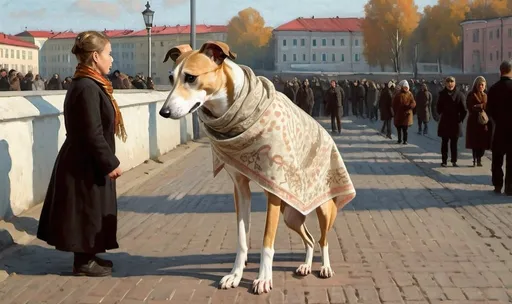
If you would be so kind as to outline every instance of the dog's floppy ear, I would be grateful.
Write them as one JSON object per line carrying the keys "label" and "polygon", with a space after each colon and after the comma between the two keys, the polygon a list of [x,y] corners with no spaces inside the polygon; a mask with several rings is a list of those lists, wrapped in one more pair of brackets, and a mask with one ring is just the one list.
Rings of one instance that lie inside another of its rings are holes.
{"label": "dog's floppy ear", "polygon": [[217,64],[221,64],[224,60],[224,59],[228,58],[232,60],[235,60],[237,56],[236,53],[232,52],[227,44],[223,42],[217,41],[208,41],[204,43],[199,52],[204,54],[214,60]]}
{"label": "dog's floppy ear", "polygon": [[190,45],[186,44],[181,44],[183,45],[179,45],[172,48],[168,51],[163,62],[165,63],[170,57],[173,62],[174,62],[178,59],[180,55],[187,52],[192,51],[192,49]]}

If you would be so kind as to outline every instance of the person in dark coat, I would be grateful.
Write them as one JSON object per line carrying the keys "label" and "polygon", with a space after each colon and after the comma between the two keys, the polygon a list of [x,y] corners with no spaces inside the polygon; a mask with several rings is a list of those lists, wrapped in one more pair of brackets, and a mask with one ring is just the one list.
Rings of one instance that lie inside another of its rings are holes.
{"label": "person in dark coat", "polygon": [[471,149],[473,156],[473,166],[482,166],[482,158],[486,150],[490,149],[491,138],[490,136],[491,132],[489,128],[490,123],[484,124],[479,123],[479,117],[481,113],[486,111],[487,107],[487,96],[485,92],[486,85],[486,81],[484,77],[478,76],[474,81],[472,89],[468,94],[466,99],[466,103],[469,114],[468,117],[466,129],[466,148]]}
{"label": "person in dark coat", "polygon": [[[505,195],[512,195],[512,103],[510,99],[512,95],[512,61],[503,61],[500,66],[501,79],[489,89],[488,94],[487,112],[494,125],[492,148],[492,181],[495,193],[501,193],[503,186],[505,186]],[[504,163],[505,155],[506,157],[505,180],[502,168]]]}
{"label": "person in dark coat", "polygon": [[392,139],[391,121],[393,117],[392,99],[393,99],[392,93],[395,88],[394,83],[390,81],[389,83],[385,84],[380,96],[379,103],[380,117],[383,122],[382,128],[381,129],[381,133],[384,134],[387,138]]}
{"label": "person in dark coat", "polygon": [[392,104],[394,116],[394,124],[397,129],[398,139],[397,143],[399,144],[403,143],[405,146],[408,142],[408,129],[413,123],[413,109],[417,106],[413,95],[410,91],[409,85],[406,80],[402,80],[399,84],[400,90],[398,93],[393,96],[393,100]]}
{"label": "person in dark coat", "polygon": [[341,118],[343,115],[343,107],[344,93],[341,89],[337,84],[335,80],[330,80],[331,87],[326,91],[324,99],[325,100],[326,108],[327,112],[330,113],[331,119],[331,123],[332,131],[334,134],[337,130],[341,134]]}
{"label": "person in dark coat", "polygon": [[125,142],[126,136],[121,113],[114,98],[112,85],[106,76],[112,64],[111,46],[107,37],[97,31],[89,31],[78,34],[71,52],[77,57],[78,64],[71,84],[64,101],[64,113],[66,132],[66,139],[59,152],[54,166],[39,222],[37,237],[59,250],[74,253],[73,272],[78,275],[91,276],[105,276],[111,274],[113,263],[95,255],[119,247],[117,240],[117,204],[115,179],[121,175],[120,162],[115,154],[115,134]]}
{"label": "person in dark coat", "polygon": [[423,128],[423,133],[424,135],[428,134],[428,123],[430,119],[431,115],[432,98],[432,94],[428,90],[427,84],[421,84],[420,88],[416,95],[416,104],[417,102],[416,112],[418,120],[418,134],[422,134],[422,126]]}
{"label": "person in dark coat", "polygon": [[313,91],[309,85],[309,81],[306,79],[303,83],[298,92],[297,95],[298,106],[307,113],[308,113],[311,117],[314,104],[314,96]]}
{"label": "person in dark coat", "polygon": [[450,145],[451,157],[451,162],[454,167],[457,167],[458,153],[458,141],[462,134],[462,124],[467,114],[465,98],[464,94],[458,90],[456,88],[455,78],[450,76],[445,79],[445,88],[439,92],[436,110],[440,117],[438,128],[438,136],[442,138],[441,150],[442,156],[442,162],[441,166],[447,167],[448,151],[448,145]]}

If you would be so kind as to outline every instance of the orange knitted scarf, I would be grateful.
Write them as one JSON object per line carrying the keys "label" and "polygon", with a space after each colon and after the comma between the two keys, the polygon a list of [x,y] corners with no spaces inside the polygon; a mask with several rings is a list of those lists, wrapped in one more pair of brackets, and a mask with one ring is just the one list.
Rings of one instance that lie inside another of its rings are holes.
{"label": "orange knitted scarf", "polygon": [[115,111],[115,116],[114,131],[117,137],[121,139],[124,142],[126,142],[127,136],[122,115],[118,105],[113,95],[113,87],[110,81],[104,76],[90,67],[86,65],[79,63],[77,66],[74,76],[74,78],[81,78],[86,77],[91,79],[99,83],[102,89],[107,95],[112,103]]}

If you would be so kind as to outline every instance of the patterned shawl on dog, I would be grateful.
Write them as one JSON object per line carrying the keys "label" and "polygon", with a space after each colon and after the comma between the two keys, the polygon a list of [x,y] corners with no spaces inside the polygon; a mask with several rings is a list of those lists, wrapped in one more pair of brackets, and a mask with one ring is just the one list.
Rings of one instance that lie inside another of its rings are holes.
{"label": "patterned shawl on dog", "polygon": [[212,117],[207,109],[201,107],[198,111],[199,116],[204,125],[205,132],[211,141],[213,157],[214,177],[218,174],[226,163],[233,167],[266,190],[274,194],[303,214],[307,214],[328,200],[333,198],[338,208],[342,208],[355,197],[355,189],[336,145],[329,133],[311,117],[281,93],[276,91],[274,85],[265,77],[257,77],[249,67],[241,66],[245,74],[245,84],[233,104],[221,118]]}

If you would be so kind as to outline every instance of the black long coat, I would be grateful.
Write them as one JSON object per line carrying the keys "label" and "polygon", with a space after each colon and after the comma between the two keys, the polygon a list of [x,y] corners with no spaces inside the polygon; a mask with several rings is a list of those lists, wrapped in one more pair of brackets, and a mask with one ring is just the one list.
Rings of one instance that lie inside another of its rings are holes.
{"label": "black long coat", "polygon": [[119,247],[116,239],[117,227],[117,209],[116,184],[107,175],[121,164],[115,155],[115,148],[114,125],[115,113],[112,103],[97,83],[87,77],[73,80],[67,93],[64,104],[64,114],[67,137],[57,156],[40,218],[37,237],[42,240],[62,251],[96,253]]}
{"label": "black long coat", "polygon": [[462,136],[462,124],[467,114],[465,98],[463,93],[456,89],[451,92],[446,88],[439,92],[436,110],[440,117],[438,128],[438,137],[447,137],[452,138]]}
{"label": "black long coat", "polygon": [[389,88],[385,87],[382,91],[379,98],[379,107],[381,120],[384,121],[392,119],[394,115],[392,105],[392,94]]}
{"label": "black long coat", "polygon": [[492,150],[498,152],[505,152],[512,151],[512,102],[509,100],[512,92],[512,79],[508,77],[501,77],[499,81],[494,84],[488,91],[487,113],[495,125],[494,129],[492,145]]}

